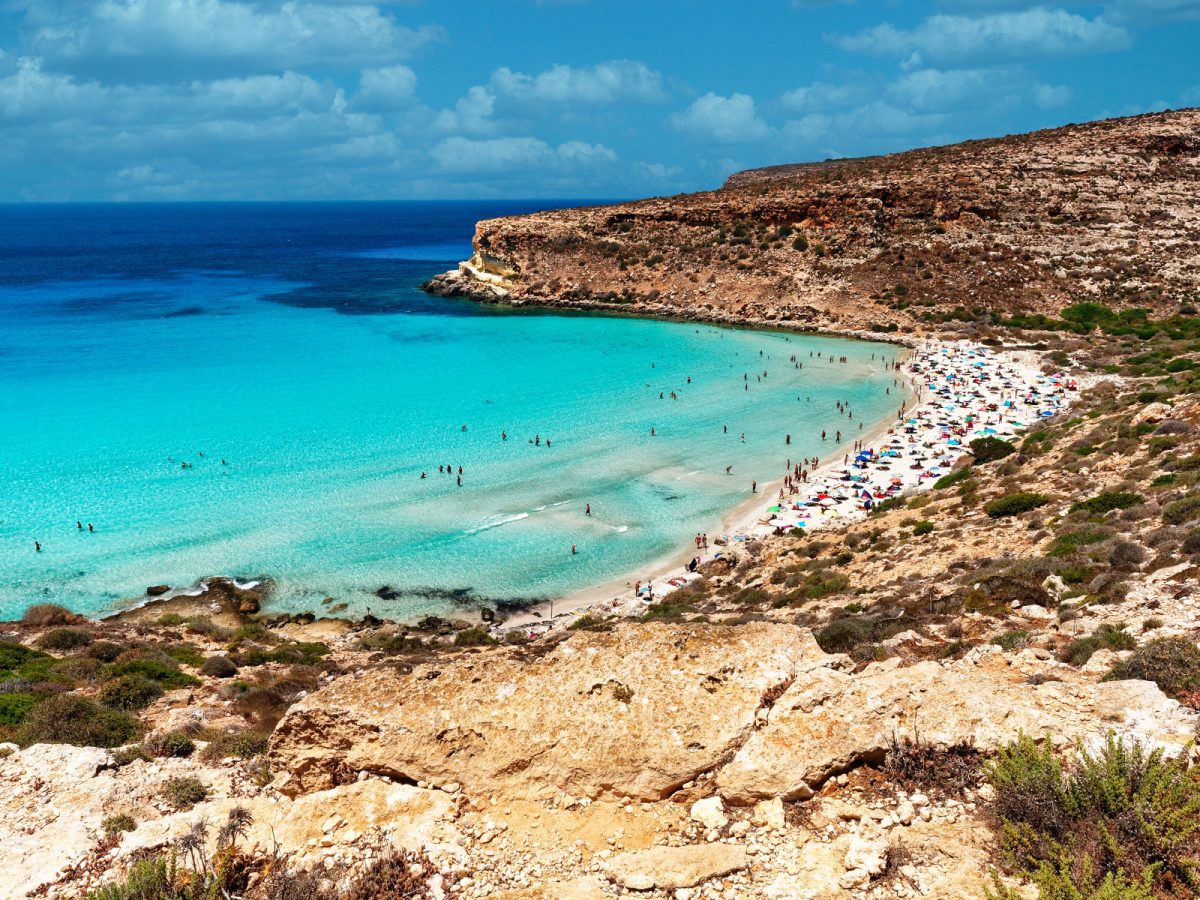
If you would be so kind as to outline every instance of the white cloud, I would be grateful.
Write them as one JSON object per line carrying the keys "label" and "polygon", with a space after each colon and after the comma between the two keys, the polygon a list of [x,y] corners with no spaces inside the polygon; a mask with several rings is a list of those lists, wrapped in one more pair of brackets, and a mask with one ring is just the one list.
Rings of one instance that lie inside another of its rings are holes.
{"label": "white cloud", "polygon": [[684,111],[671,116],[670,121],[675,128],[698,137],[722,143],[740,143],[761,140],[770,134],[770,129],[757,112],[753,98],[747,94],[735,93],[727,98],[710,92],[696,100]]}
{"label": "white cloud", "polygon": [[490,90],[481,86],[472,86],[466,95],[458,100],[453,110],[443,110],[438,114],[435,124],[438,129],[448,132],[463,132],[481,134],[487,134],[495,131],[499,124],[493,119],[496,98]]}
{"label": "white cloud", "polygon": [[666,99],[661,75],[640,62],[628,60],[613,60],[588,68],[576,68],[565,65],[556,65],[536,75],[522,74],[503,66],[492,74],[490,85],[495,93],[521,102],[539,103],[605,105],[621,102],[653,103]]}
{"label": "white cloud", "polygon": [[1057,108],[1067,105],[1073,97],[1073,92],[1069,87],[1062,85],[1037,84],[1034,88],[1033,94],[1036,105],[1043,109]]}
{"label": "white cloud", "polygon": [[785,92],[780,98],[781,104],[791,112],[803,112],[835,108],[842,108],[865,99],[870,90],[867,84],[849,83],[836,84],[825,82],[816,82]]}
{"label": "white cloud", "polygon": [[354,95],[354,103],[357,108],[376,110],[393,110],[408,106],[416,102],[417,77],[411,68],[404,65],[395,65],[390,67],[366,69],[361,72],[358,87]]}
{"label": "white cloud", "polygon": [[265,8],[233,0],[100,0],[95,4],[63,7],[54,16],[40,10],[26,36],[27,50],[64,70],[102,74],[108,79],[162,81],[189,75],[265,71],[306,66],[325,66],[344,69],[391,64],[440,36],[440,29],[429,27],[413,29],[398,24],[377,6],[364,4],[330,5],[290,0],[277,7]]}
{"label": "white cloud", "polygon": [[466,172],[473,173],[529,168],[538,162],[546,160],[551,154],[551,150],[545,142],[533,137],[512,137],[477,140],[460,137],[451,137],[440,142],[430,150],[430,154],[443,171],[462,173]]}
{"label": "white cloud", "polygon": [[477,140],[457,136],[444,139],[430,149],[430,154],[441,170],[453,173],[479,173],[500,172],[507,173],[539,167],[553,170],[575,166],[590,168],[598,164],[617,162],[617,154],[603,145],[576,141],[568,141],[554,148],[538,138],[530,137],[508,137]]}
{"label": "white cloud", "polygon": [[1038,8],[973,17],[941,14],[930,17],[911,30],[903,30],[886,23],[854,35],[831,37],[832,43],[845,50],[900,58],[919,53],[918,60],[936,63],[969,61],[993,63],[1014,60],[1066,56],[1122,49],[1129,44],[1129,36],[1125,29],[1102,18],[1089,19],[1063,10]]}
{"label": "white cloud", "polygon": [[944,111],[961,107],[976,100],[982,95],[992,93],[1003,86],[1002,73],[991,69],[939,70],[933,69],[921,69],[907,73],[887,88],[889,96],[916,110],[927,111]]}
{"label": "white cloud", "polygon": [[569,141],[560,145],[557,151],[561,159],[574,163],[593,164],[617,162],[617,154],[609,148],[600,144],[591,144],[581,141]]}

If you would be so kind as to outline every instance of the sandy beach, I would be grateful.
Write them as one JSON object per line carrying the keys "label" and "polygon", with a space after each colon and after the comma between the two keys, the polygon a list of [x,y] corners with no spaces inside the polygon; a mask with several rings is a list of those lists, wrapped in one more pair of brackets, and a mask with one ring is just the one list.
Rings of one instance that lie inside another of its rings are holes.
{"label": "sandy beach", "polygon": [[967,455],[970,441],[983,437],[1011,438],[1069,404],[1078,386],[1060,374],[1043,374],[1036,353],[996,351],[970,342],[924,341],[905,354],[897,369],[906,390],[904,413],[850,440],[835,444],[803,481],[796,471],[804,468],[800,460],[791,460],[792,469],[726,515],[704,549],[688,545],[650,565],[507,619],[499,630],[529,629],[532,633],[567,625],[586,613],[636,615],[700,575],[688,567],[697,558],[700,567],[727,554],[735,554],[738,544],[771,534],[801,529],[807,532],[846,524],[866,517],[874,507],[886,500],[927,490]]}

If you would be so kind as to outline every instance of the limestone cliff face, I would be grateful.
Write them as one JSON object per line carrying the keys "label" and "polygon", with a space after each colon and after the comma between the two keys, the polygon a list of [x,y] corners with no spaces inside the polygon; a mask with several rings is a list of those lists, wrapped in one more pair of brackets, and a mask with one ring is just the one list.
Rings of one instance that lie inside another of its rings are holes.
{"label": "limestone cliff face", "polygon": [[734,175],[721,190],[603,207],[564,210],[479,222],[473,260],[429,283],[434,292],[509,302],[614,309],[742,322],[792,322],[846,330],[897,325],[906,330],[922,327],[931,313],[956,309],[1051,313],[1086,299],[1171,312],[1194,300],[1200,263],[1200,110],[1186,110],[1101,122],[881,157],[753,170]]}

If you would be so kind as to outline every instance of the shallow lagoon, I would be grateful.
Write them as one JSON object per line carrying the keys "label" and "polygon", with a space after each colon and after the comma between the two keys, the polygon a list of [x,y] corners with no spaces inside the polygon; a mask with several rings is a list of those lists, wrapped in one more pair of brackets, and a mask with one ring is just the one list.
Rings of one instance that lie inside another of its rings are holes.
{"label": "shallow lagoon", "polygon": [[[325,596],[388,616],[446,610],[452,595],[480,602],[561,595],[630,571],[675,551],[749,497],[750,484],[781,477],[785,459],[837,452],[819,432],[845,430],[846,440],[895,411],[896,393],[880,359],[892,349],[874,344],[633,319],[507,312],[420,294],[418,284],[466,253],[474,220],[532,206],[464,204],[0,207],[0,473],[0,617],[15,616],[30,602],[53,600],[85,612],[101,612],[157,583],[186,584],[212,573],[275,579],[277,608],[317,609]],[[385,583],[402,593],[389,602],[373,595]],[[837,412],[836,400],[851,404],[853,424]],[[822,362],[830,354],[849,356],[847,365]]]}

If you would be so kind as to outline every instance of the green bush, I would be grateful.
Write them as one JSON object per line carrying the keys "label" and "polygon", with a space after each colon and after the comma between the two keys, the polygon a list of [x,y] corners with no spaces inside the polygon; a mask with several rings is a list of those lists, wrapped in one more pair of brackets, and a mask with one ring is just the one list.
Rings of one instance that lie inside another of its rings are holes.
{"label": "green bush", "polygon": [[932,522],[927,520],[922,520],[915,523],[912,530],[913,536],[922,536],[930,533],[934,531],[934,526]]}
{"label": "green bush", "polygon": [[137,826],[135,821],[129,814],[116,814],[107,817],[102,821],[101,826],[106,834],[112,835],[124,832],[129,832],[135,830]]}
{"label": "green bush", "polygon": [[1102,625],[1089,636],[1073,640],[1062,652],[1062,659],[1076,666],[1083,666],[1097,650],[1106,649],[1117,651],[1136,649],[1136,640],[1120,628],[1109,624]]}
{"label": "green bush", "polygon": [[136,710],[145,708],[164,693],[162,686],[158,682],[137,674],[127,674],[106,682],[99,693],[98,698],[106,707],[122,710]]}
{"label": "green bush", "polygon": [[477,626],[457,632],[454,638],[454,645],[458,647],[469,647],[493,645],[498,643],[497,639],[492,636],[487,629]]}
{"label": "green bush", "polygon": [[140,657],[135,659],[114,663],[107,668],[107,674],[113,677],[135,675],[155,681],[163,688],[168,690],[197,685],[201,683],[196,677],[181,671],[174,665],[152,657]]}
{"label": "green bush", "polygon": [[664,599],[648,606],[640,618],[642,622],[655,621],[679,621],[686,615],[696,612],[695,606],[683,601],[669,596]]}
{"label": "green bush", "polygon": [[1071,555],[1081,548],[1102,542],[1111,536],[1111,532],[1093,528],[1089,529],[1085,528],[1060,534],[1052,541],[1047,550],[1047,556],[1055,558]]}
{"label": "green bush", "polygon": [[171,778],[165,783],[160,792],[160,796],[171,806],[179,810],[188,809],[207,798],[209,790],[207,786],[196,777],[186,776]]}
{"label": "green bush", "polygon": [[86,895],[83,900],[185,900],[186,895],[177,889],[178,867],[173,856],[158,856],[137,860],[131,867],[123,881],[97,888]]}
{"label": "green bush", "polygon": [[1032,880],[1045,900],[1127,900],[1134,898],[1193,896],[1200,885],[1200,783],[1185,759],[1166,759],[1160,749],[1148,752],[1137,744],[1127,745],[1110,733],[1105,745],[1094,755],[1080,748],[1068,776],[1047,743],[1041,749],[1024,734],[999,752],[986,770],[995,790],[994,812],[999,832],[1003,862],[1011,872]]}
{"label": "green bush", "polygon": [[1167,504],[1162,510],[1162,520],[1165,524],[1176,525],[1181,525],[1200,517],[1200,493],[1189,495],[1179,500]]}
{"label": "green bush", "polygon": [[1167,637],[1153,640],[1138,648],[1130,658],[1117,664],[1105,680],[1136,679],[1154,681],[1167,695],[1178,699],[1200,690],[1200,648],[1190,640],[1177,637]]}
{"label": "green bush", "polygon": [[189,643],[183,643],[168,647],[165,652],[171,659],[178,663],[194,667],[198,667],[202,665],[204,661],[204,657],[195,646]]}
{"label": "green bush", "polygon": [[137,720],[121,712],[107,708],[80,696],[68,693],[49,696],[30,711],[18,733],[18,742],[24,745],[39,743],[60,743],[107,748],[117,747],[130,741],[140,731]]}
{"label": "green bush", "polygon": [[834,620],[815,634],[815,638],[821,649],[827,653],[846,653],[861,645],[872,641],[873,627],[869,621],[859,618],[843,618]]}
{"label": "green bush", "polygon": [[238,671],[236,664],[225,655],[214,655],[203,662],[199,669],[202,675],[220,678],[227,678],[236,675]]}
{"label": "green bush", "polygon": [[82,629],[70,627],[59,627],[51,630],[42,635],[37,642],[40,647],[51,650],[64,651],[78,648],[90,644],[92,640],[91,634]]}
{"label": "green bush", "polygon": [[984,509],[991,518],[1001,518],[1021,514],[1038,508],[1045,505],[1049,502],[1049,498],[1041,493],[1025,492],[1010,494],[985,504]]}
{"label": "green bush", "polygon": [[14,692],[12,693],[0,694],[0,726],[16,726],[21,725],[29,711],[37,705],[39,699],[30,693]]}
{"label": "green bush", "polygon": [[232,757],[248,759],[266,752],[269,736],[260,732],[244,729],[203,734],[202,738],[209,741],[200,754],[201,760],[214,761]]}
{"label": "green bush", "polygon": [[1004,458],[1016,452],[1016,447],[1007,441],[991,436],[971,440],[969,448],[977,464],[984,464]]}
{"label": "green bush", "polygon": [[1103,514],[1113,510],[1128,508],[1142,503],[1146,500],[1142,495],[1134,492],[1106,491],[1088,499],[1074,504],[1071,508],[1071,512],[1085,512],[1091,514]]}
{"label": "green bush", "polygon": [[568,626],[568,630],[608,631],[613,627],[607,622],[589,613],[579,617]]}
{"label": "green bush", "polygon": [[112,663],[123,653],[128,649],[122,645],[106,640],[95,641],[89,645],[85,655],[104,663]]}
{"label": "green bush", "polygon": [[175,731],[153,736],[142,743],[155,757],[185,758],[190,756],[195,750],[195,745],[188,735],[180,731]]}
{"label": "green bush", "polygon": [[329,648],[320,642],[285,642],[269,650],[256,649],[237,654],[233,659],[237,665],[251,667],[273,662],[288,664],[314,665],[329,652]]}
{"label": "green bush", "polygon": [[992,643],[997,645],[1005,650],[1010,651],[1027,646],[1031,632],[1024,630],[1016,629],[1007,631],[992,639]]}
{"label": "green bush", "polygon": [[0,680],[9,678],[32,661],[40,660],[52,662],[52,658],[47,654],[14,642],[0,641]]}

